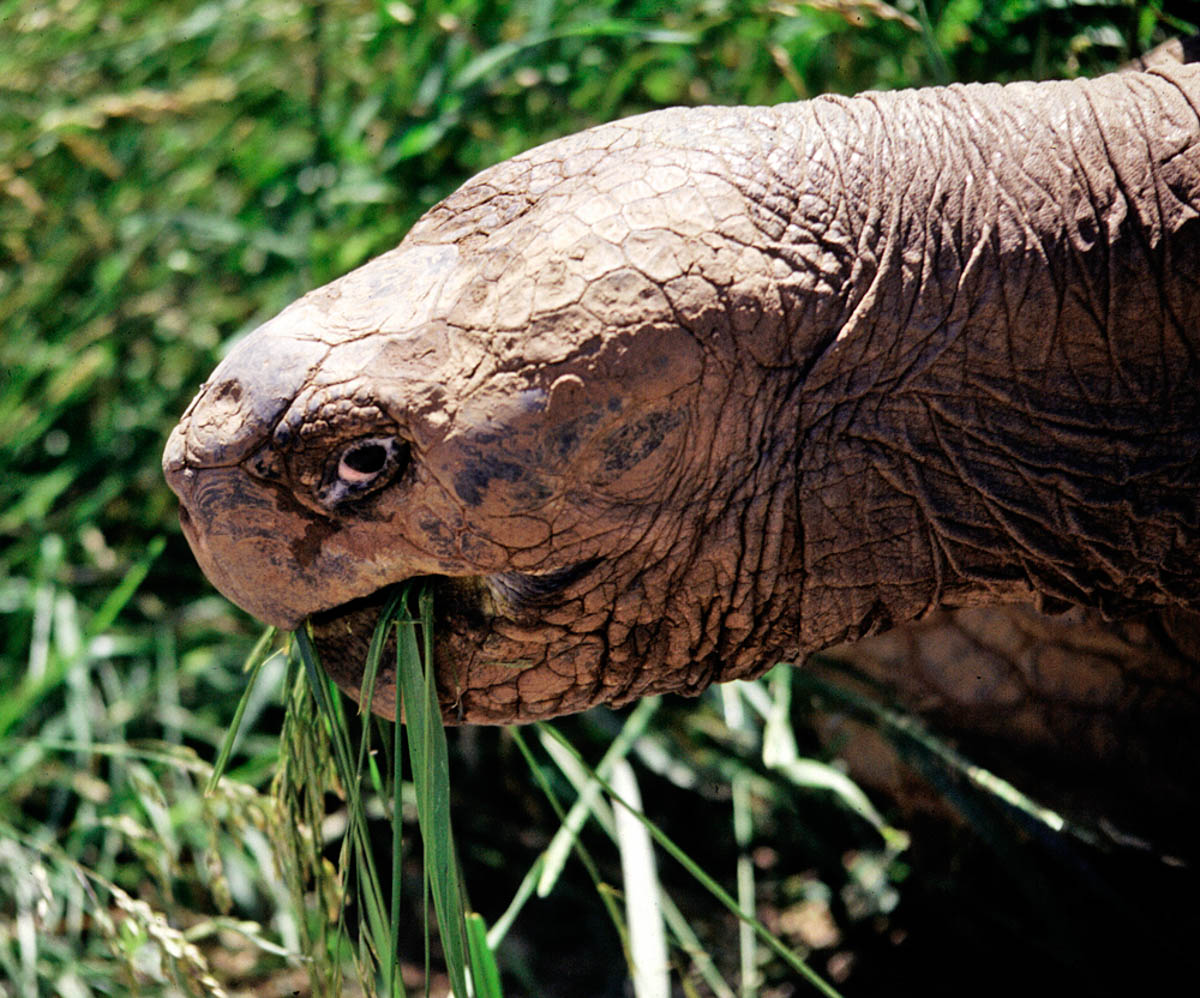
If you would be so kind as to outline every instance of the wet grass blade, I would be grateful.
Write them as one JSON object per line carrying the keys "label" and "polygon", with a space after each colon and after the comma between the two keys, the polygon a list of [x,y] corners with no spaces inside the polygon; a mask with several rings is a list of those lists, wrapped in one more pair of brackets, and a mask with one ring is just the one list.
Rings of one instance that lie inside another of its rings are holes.
{"label": "wet grass blade", "polygon": [[494,949],[499,946],[527,901],[533,896],[545,865],[546,854],[544,850],[534,862],[522,880],[508,907],[493,925],[488,934],[488,943]]}
{"label": "wet grass blade", "polygon": [[365,771],[369,773],[372,788],[379,797],[386,798],[386,789],[374,755],[370,752],[371,730],[371,707],[380,664],[389,631],[402,609],[405,595],[405,586],[394,591],[385,605],[372,636],[364,669],[359,698],[359,714],[363,721],[356,771],[360,778]]}
{"label": "wet grass blade", "polygon": [[391,857],[392,863],[390,925],[391,932],[390,945],[383,964],[384,994],[387,998],[403,998],[404,994],[398,964],[401,911],[400,909],[403,867],[403,822],[402,818],[403,728],[401,720],[397,715],[392,725],[392,846]]}
{"label": "wet grass blade", "polygon": [[347,723],[339,701],[332,696],[306,626],[302,626],[294,634],[295,644],[305,669],[311,691],[318,707],[318,715],[327,725],[334,757],[335,770],[344,790],[349,821],[348,839],[354,860],[366,923],[363,941],[369,945],[377,962],[382,962],[380,954],[392,939],[392,932],[372,851],[362,795],[358,769],[354,766]]}
{"label": "wet grass blade", "polygon": [[[580,830],[585,825],[595,803],[600,797],[601,789],[598,780],[587,780],[552,841],[545,851],[545,862],[537,884],[538,897],[547,897],[554,888],[570,850]],[[661,701],[656,697],[642,700],[631,713],[617,736],[596,767],[596,772],[602,777],[608,777],[616,763],[626,757],[659,708]]]}
{"label": "wet grass blade", "polygon": [[616,838],[620,856],[630,943],[631,976],[635,998],[669,998],[671,988],[666,937],[659,898],[662,891],[659,881],[652,842],[646,827],[636,819],[641,807],[640,791],[632,768],[626,759],[620,759],[613,767],[611,781],[631,807],[617,806],[614,813]]}
{"label": "wet grass blade", "polygon": [[486,922],[478,912],[471,912],[467,917],[467,939],[475,988],[475,998],[502,998],[500,975],[493,951],[488,942]]}
{"label": "wet grass blade", "polygon": [[[370,749],[371,719],[365,716],[357,752],[353,752],[340,699],[331,693],[306,630],[297,632],[296,643],[321,717],[327,721],[336,772],[345,789],[350,825],[347,838],[365,915],[358,956],[360,971],[372,965],[378,968],[381,994],[391,998],[404,998],[398,959],[402,864],[402,775],[405,744],[411,767],[424,853],[425,893],[432,899],[448,973],[455,995],[499,995],[499,976],[481,917],[473,930],[466,914],[466,896],[455,850],[451,824],[447,743],[432,669],[423,667],[432,661],[432,595],[404,585],[396,590],[380,615],[365,662],[359,712],[368,713],[389,633],[395,632],[397,661],[397,705],[407,723],[394,723],[390,748],[391,779],[387,787]],[[390,903],[386,909],[368,838],[363,792],[364,780],[381,796],[391,795],[392,833]],[[426,913],[426,975],[429,979],[429,917]],[[419,615],[414,617],[408,610],[415,595]]]}
{"label": "wet grass blade", "polygon": [[762,755],[764,766],[780,773],[796,786],[827,791],[835,795],[842,804],[870,823],[897,852],[908,847],[907,833],[888,824],[860,787],[844,773],[827,763],[800,756],[792,726],[792,684],[800,671],[790,665],[776,668],[761,680],[736,684],[746,695],[746,702],[758,711],[763,720]]}
{"label": "wet grass blade", "polygon": [[424,866],[433,900],[449,977],[455,995],[467,996],[468,951],[464,892],[455,851],[451,822],[448,757],[445,733],[434,679],[432,637],[432,595],[427,591],[417,594],[422,641],[418,646],[415,622],[399,621],[397,629],[397,677],[407,734],[408,751],[416,794],[418,816],[424,851]]}
{"label": "wet grass blade", "polygon": [[[734,837],[737,848],[736,869],[737,898],[739,906],[746,917],[739,923],[739,947],[740,991],[743,998],[753,998],[758,989],[758,964],[754,933],[750,924],[756,913],[754,873],[749,851],[753,833],[753,822],[749,774],[739,767],[731,776],[731,790]],[[748,732],[752,730],[743,705],[739,684],[726,684],[720,690],[726,723],[731,731]]]}
{"label": "wet grass blade", "polygon": [[674,858],[698,882],[729,911],[740,920],[749,923],[757,936],[790,967],[827,998],[840,998],[840,993],[825,981],[758,920],[745,914],[735,900],[693,860],[651,821],[622,798],[608,782],[599,778],[565,737],[551,726],[539,722],[536,726],[539,731],[555,741],[573,757],[577,765],[592,774],[601,784],[605,792],[615,802],[627,808],[647,829],[658,845]]}
{"label": "wet grass blade", "polygon": [[[497,945],[538,883],[543,880],[542,868],[560,839],[576,850],[590,873],[595,870],[590,854],[578,841],[577,835],[582,826],[575,827],[571,815],[585,811],[580,802],[586,793],[593,797],[585,809],[613,842],[617,841],[614,812],[602,794],[602,784],[587,777],[586,772],[550,738],[543,734],[540,739],[544,748],[575,788],[579,797],[566,816],[517,730],[509,734],[514,735],[534,775],[560,818],[560,827],[551,845],[540,855],[524,878],[508,909],[496,923],[488,937],[493,946]],[[658,903],[677,944],[691,960],[696,970],[717,998],[734,998],[734,993],[720,975],[710,954],[706,951],[685,917],[665,889],[660,887]],[[597,767],[597,773],[606,778],[614,762],[625,758],[660,705],[660,697],[639,702]],[[594,872],[592,878],[598,894],[608,910],[628,954],[627,931],[613,901],[611,889],[601,882],[598,872]]]}
{"label": "wet grass blade", "polygon": [[[399,998],[405,994],[398,966],[400,884],[402,869],[401,783],[400,723],[394,724],[393,781],[390,789],[393,796],[391,868],[391,901],[386,918],[381,910],[377,921],[372,924],[373,948],[378,964],[382,981],[381,993],[387,998]],[[359,700],[359,712],[363,720],[356,771],[358,782],[367,773],[377,796],[386,798],[381,775],[370,747],[372,726],[370,708],[387,637],[403,607],[407,588],[401,587],[392,594],[381,613],[368,650]],[[360,819],[365,824],[365,814]]]}
{"label": "wet grass blade", "polygon": [[[850,689],[822,679],[810,673],[796,668],[795,682],[799,688],[837,706],[876,728],[896,747],[903,757],[932,780],[937,769],[963,777],[971,785],[999,800],[1015,811],[1055,833],[1067,833],[1088,842],[1093,841],[1087,829],[1067,822],[1061,815],[1030,798],[1013,785],[967,759],[946,742],[933,734],[919,721],[912,716]],[[822,664],[839,667],[837,660],[817,657]],[[953,794],[946,793],[951,802],[965,811]]]}
{"label": "wet grass blade", "polygon": [[710,953],[706,950],[685,916],[667,892],[663,889],[660,899],[664,919],[679,947],[691,960],[696,971],[708,986],[716,998],[735,998],[734,992],[721,976]]}
{"label": "wet grass blade", "polygon": [[243,674],[250,673],[233,718],[228,728],[204,791],[206,797],[214,792],[226,768],[235,746],[243,717],[250,698],[263,666],[273,656],[266,654],[276,634],[275,627],[268,627],[264,631],[247,657],[242,669]]}
{"label": "wet grass blade", "polygon": [[[629,954],[628,935],[624,920],[613,898],[611,888],[605,884],[597,866],[589,852],[577,838],[573,837],[573,847],[584,866],[619,936],[623,951]],[[532,752],[520,729],[515,726],[507,732],[525,759],[535,780],[553,809],[561,825],[565,823],[567,814]]]}

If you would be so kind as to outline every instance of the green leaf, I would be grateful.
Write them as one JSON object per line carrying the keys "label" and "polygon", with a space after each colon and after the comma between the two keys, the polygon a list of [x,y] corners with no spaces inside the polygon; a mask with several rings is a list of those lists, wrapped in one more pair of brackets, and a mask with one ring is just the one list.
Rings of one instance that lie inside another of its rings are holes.
{"label": "green leaf", "polygon": [[502,998],[500,975],[493,951],[488,943],[486,922],[480,914],[472,912],[467,915],[467,934],[476,998]]}
{"label": "green leaf", "polygon": [[400,621],[397,626],[397,671],[411,768],[416,792],[418,818],[424,851],[424,863],[433,898],[447,969],[455,995],[467,995],[466,976],[470,965],[466,943],[465,896],[455,852],[450,812],[449,764],[444,727],[434,679],[432,639],[432,595],[426,590],[417,594],[423,642],[418,646],[415,621]]}
{"label": "green leaf", "polygon": [[206,795],[211,795],[215,790],[226,768],[235,746],[244,714],[264,664],[271,656],[267,652],[276,634],[275,627],[268,627],[263,632],[246,659],[242,669],[243,673],[249,672],[250,676],[246,684],[213,766],[213,769],[204,791]]}

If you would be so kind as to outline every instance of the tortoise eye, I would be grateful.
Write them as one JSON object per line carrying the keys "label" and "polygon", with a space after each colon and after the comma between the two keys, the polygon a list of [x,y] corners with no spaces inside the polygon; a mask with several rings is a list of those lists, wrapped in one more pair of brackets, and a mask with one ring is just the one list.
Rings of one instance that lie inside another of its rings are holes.
{"label": "tortoise eye", "polygon": [[344,448],[323,487],[318,490],[318,498],[323,505],[331,507],[366,494],[402,475],[410,462],[410,448],[407,442],[393,436],[364,438],[352,442]]}
{"label": "tortoise eye", "polygon": [[338,477],[348,484],[361,484],[369,481],[381,473],[388,464],[390,449],[386,442],[375,439],[356,443],[342,453],[338,468]]}

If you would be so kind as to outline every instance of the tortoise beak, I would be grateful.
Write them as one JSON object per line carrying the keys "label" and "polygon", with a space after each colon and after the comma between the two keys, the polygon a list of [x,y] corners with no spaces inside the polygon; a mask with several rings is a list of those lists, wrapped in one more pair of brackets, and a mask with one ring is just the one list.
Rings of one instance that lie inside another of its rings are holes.
{"label": "tortoise beak", "polygon": [[305,616],[295,592],[268,583],[268,578],[279,578],[279,566],[304,559],[285,538],[311,536],[313,518],[248,473],[241,464],[270,440],[276,424],[330,352],[330,346],[306,332],[319,317],[303,299],[288,308],[237,343],[198,392],[169,438],[163,457],[163,474],[181,502],[180,520],[185,535],[204,573],[224,595],[258,618],[279,627],[294,629]]}
{"label": "tortoise beak", "polygon": [[[202,570],[221,593],[260,620],[284,629],[295,629],[304,616],[285,602],[288,595],[258,576],[256,566],[267,568],[294,557],[279,535],[279,517],[283,515],[239,467],[192,468],[176,456],[180,445],[173,436],[163,464],[167,479],[180,501],[180,525]],[[232,565],[239,566],[235,573],[227,569]]]}

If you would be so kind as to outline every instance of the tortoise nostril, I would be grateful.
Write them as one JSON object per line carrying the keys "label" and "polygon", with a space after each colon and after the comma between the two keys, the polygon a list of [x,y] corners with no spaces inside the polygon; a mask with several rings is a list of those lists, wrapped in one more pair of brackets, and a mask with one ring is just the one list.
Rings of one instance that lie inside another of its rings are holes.
{"label": "tortoise nostril", "polygon": [[242,385],[236,378],[231,378],[224,381],[210,389],[214,400],[225,401],[235,405],[241,402],[242,394]]}

